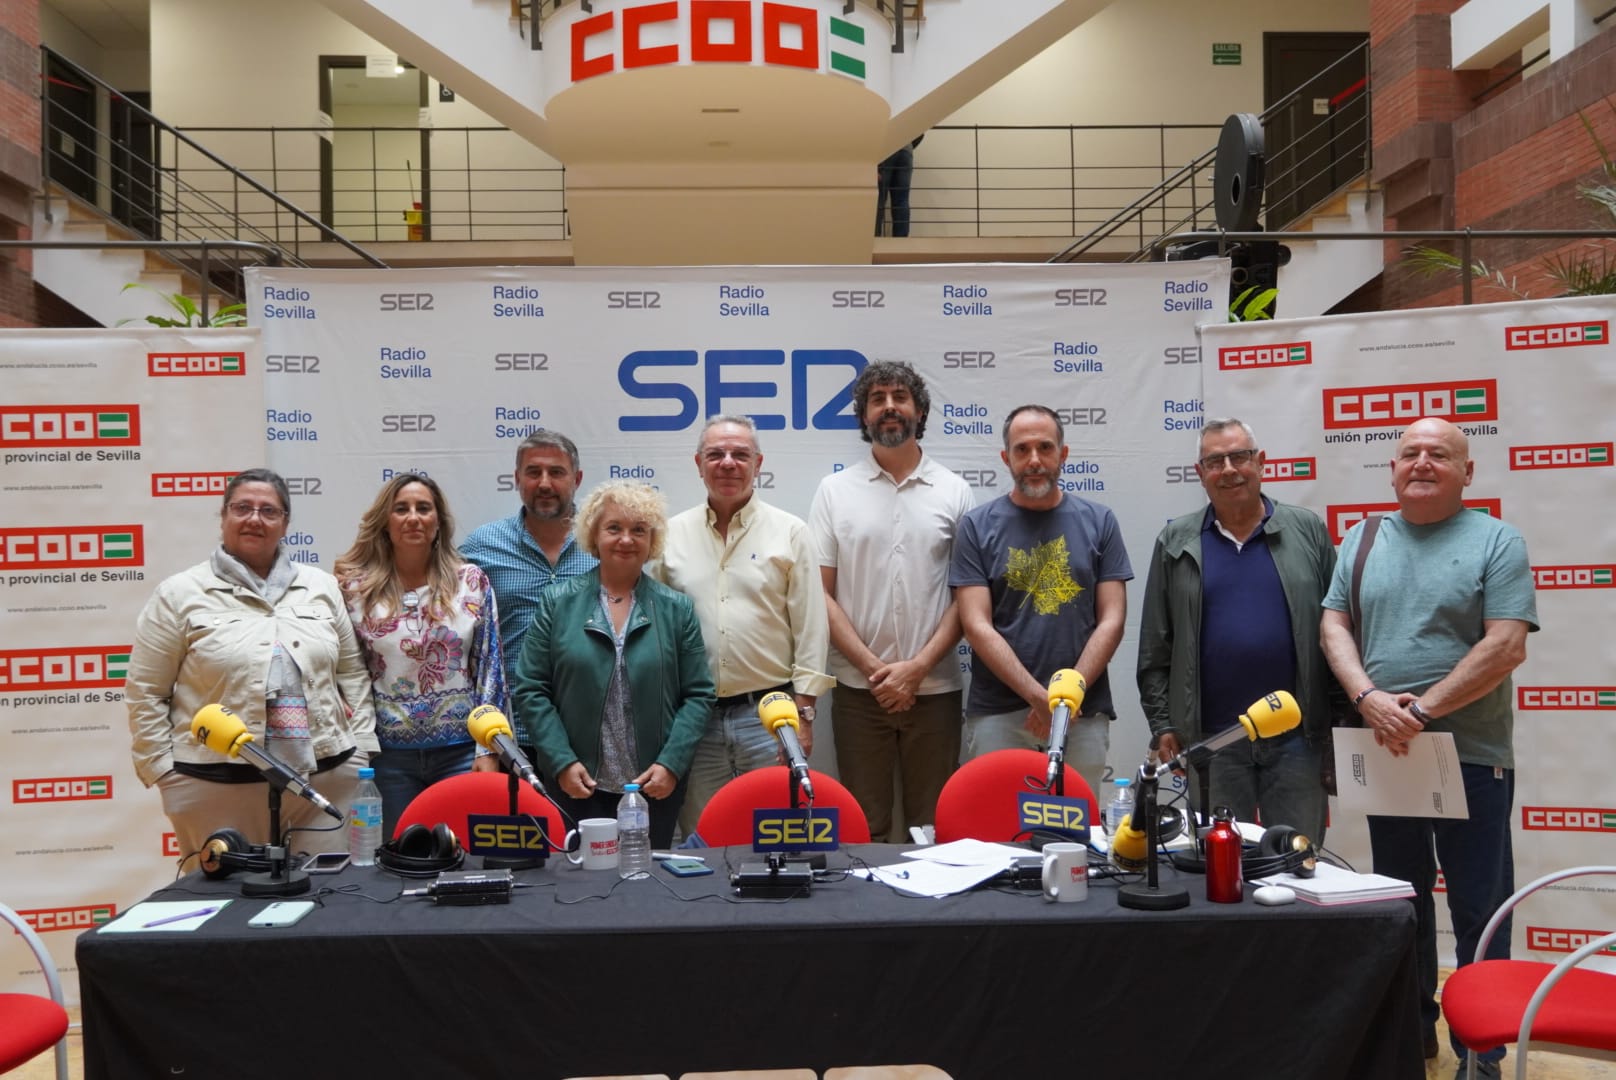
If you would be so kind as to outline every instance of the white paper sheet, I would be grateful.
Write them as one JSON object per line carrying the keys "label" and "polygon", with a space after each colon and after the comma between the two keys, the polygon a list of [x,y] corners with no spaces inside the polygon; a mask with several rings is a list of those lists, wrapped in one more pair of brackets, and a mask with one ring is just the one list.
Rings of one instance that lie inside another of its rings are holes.
{"label": "white paper sheet", "polygon": [[1407,755],[1397,756],[1375,743],[1373,730],[1365,728],[1336,728],[1333,733],[1338,795],[1342,810],[1354,810],[1371,815],[1468,819],[1468,805],[1452,733],[1423,732],[1409,741]]}

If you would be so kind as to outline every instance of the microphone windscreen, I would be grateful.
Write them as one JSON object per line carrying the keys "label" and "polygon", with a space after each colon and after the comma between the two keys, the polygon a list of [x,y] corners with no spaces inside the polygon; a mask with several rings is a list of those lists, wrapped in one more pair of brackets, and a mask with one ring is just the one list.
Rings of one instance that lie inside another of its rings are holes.
{"label": "microphone windscreen", "polygon": [[1132,813],[1123,818],[1111,839],[1111,851],[1112,861],[1120,868],[1131,871],[1139,871],[1146,868],[1148,852],[1148,838],[1145,831],[1134,827]]}
{"label": "microphone windscreen", "polygon": [[1048,688],[1048,700],[1051,711],[1064,702],[1072,714],[1079,713],[1086,691],[1086,683],[1081,673],[1074,669],[1060,669],[1052,676]]}
{"label": "microphone windscreen", "polygon": [[194,738],[209,749],[227,756],[234,757],[238,755],[240,744],[253,739],[241,718],[222,705],[216,703],[205,705],[194,715],[190,730]]}
{"label": "microphone windscreen", "polygon": [[1275,691],[1256,702],[1238,719],[1250,739],[1268,738],[1288,731],[1298,726],[1302,719],[1300,708],[1292,695],[1285,691]]}
{"label": "microphone windscreen", "polygon": [[792,695],[782,692],[775,692],[765,696],[759,703],[758,708],[759,718],[764,728],[772,733],[781,725],[788,725],[794,728],[800,727],[798,710]]}
{"label": "microphone windscreen", "polygon": [[489,748],[491,740],[497,735],[501,734],[514,737],[510,723],[503,713],[497,707],[490,705],[483,705],[473,709],[468,718],[467,727],[474,740],[482,747]]}

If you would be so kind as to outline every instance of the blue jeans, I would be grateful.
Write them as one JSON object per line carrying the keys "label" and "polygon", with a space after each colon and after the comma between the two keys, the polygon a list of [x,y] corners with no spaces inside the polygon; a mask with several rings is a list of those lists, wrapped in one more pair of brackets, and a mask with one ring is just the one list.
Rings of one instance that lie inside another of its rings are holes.
{"label": "blue jeans", "polygon": [[[1064,760],[1088,785],[1093,796],[1091,812],[1097,814],[1104,810],[1099,803],[1101,786],[1109,750],[1109,735],[1112,718],[1102,713],[1092,713],[1073,718],[1068,727]],[[1044,750],[1044,745],[1025,727],[1028,710],[1024,708],[1013,712],[968,716],[964,723],[961,760],[966,761],[990,752],[1010,748]]]}
{"label": "blue jeans", "polygon": [[913,170],[914,155],[911,147],[905,146],[882,161],[878,167],[878,200],[875,235],[883,235],[882,227],[886,204],[889,197],[891,201],[892,237],[907,237],[910,232],[910,192]]}
{"label": "blue jeans", "polygon": [[778,741],[759,721],[755,703],[741,702],[725,708],[714,707],[687,774],[685,801],[679,817],[681,835],[688,836],[694,833],[702,810],[723,785],[746,772],[778,764]]}
{"label": "blue jeans", "polygon": [[[1447,900],[1454,933],[1457,966],[1472,963],[1482,929],[1503,901],[1514,891],[1511,824],[1515,779],[1513,770],[1461,763],[1470,817],[1464,820],[1370,816],[1368,820],[1375,872],[1411,882],[1415,889],[1417,967],[1422,1022],[1427,1030],[1434,1028],[1440,1011],[1435,999],[1437,980],[1436,935],[1433,892],[1438,859],[1445,879]],[[1507,918],[1493,935],[1485,959],[1506,959],[1510,956],[1511,920]],[[1504,1047],[1479,1054],[1480,1061],[1499,1061],[1505,1056]],[[1451,1044],[1462,1062],[1467,1050],[1454,1038]]]}
{"label": "blue jeans", "polygon": [[475,743],[469,742],[445,747],[426,749],[384,748],[369,763],[375,770],[375,782],[383,798],[383,836],[389,838],[393,836],[397,822],[411,801],[433,783],[469,771],[475,752]]}
{"label": "blue jeans", "polygon": [[1254,741],[1244,740],[1219,752],[1210,763],[1211,805],[1229,805],[1240,821],[1257,822],[1259,810],[1263,826],[1282,824],[1298,829],[1318,845],[1323,845],[1328,802],[1320,779],[1321,745],[1311,741],[1298,729],[1278,736]]}

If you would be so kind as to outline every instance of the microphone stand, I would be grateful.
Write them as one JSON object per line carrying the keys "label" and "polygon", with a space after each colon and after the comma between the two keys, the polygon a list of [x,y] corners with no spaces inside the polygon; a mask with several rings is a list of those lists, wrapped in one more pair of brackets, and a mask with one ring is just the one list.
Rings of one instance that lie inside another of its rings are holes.
{"label": "microphone stand", "polygon": [[1119,906],[1132,909],[1157,911],[1184,908],[1190,905],[1189,893],[1184,887],[1176,885],[1163,885],[1159,883],[1157,850],[1159,839],[1156,763],[1148,759],[1140,768],[1138,775],[1139,796],[1136,800],[1135,821],[1142,813],[1146,835],[1146,882],[1123,885],[1118,892]]}
{"label": "microphone stand", "polygon": [[289,896],[302,894],[310,890],[310,877],[305,871],[289,869],[287,845],[281,834],[281,810],[282,790],[271,777],[268,785],[269,843],[266,848],[271,867],[269,871],[251,873],[242,879],[242,893],[243,897]]}
{"label": "microphone stand", "polygon": [[[539,857],[527,856],[493,854],[483,856],[483,868],[490,869],[526,870],[539,867],[542,861]],[[509,771],[505,773],[507,778],[508,814],[512,818],[524,817],[519,809],[519,778],[515,772]],[[548,837],[540,837],[546,845],[550,842]]]}
{"label": "microphone stand", "polygon": [[1169,860],[1178,871],[1203,875],[1206,871],[1204,829],[1210,828],[1211,820],[1210,797],[1210,759],[1201,759],[1195,766],[1200,805],[1199,822],[1191,821],[1195,843],[1193,851],[1172,851],[1168,853]]}

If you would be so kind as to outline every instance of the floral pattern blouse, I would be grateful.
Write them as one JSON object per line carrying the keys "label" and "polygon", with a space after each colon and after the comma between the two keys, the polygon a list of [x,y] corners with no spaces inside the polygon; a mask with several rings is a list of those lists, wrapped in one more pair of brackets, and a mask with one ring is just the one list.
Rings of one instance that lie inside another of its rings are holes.
{"label": "floral pattern blouse", "polygon": [[428,617],[424,610],[426,588],[404,594],[404,611],[385,614],[378,608],[367,614],[357,611],[357,598],[350,592],[347,605],[369,668],[376,711],[376,733],[383,749],[432,749],[471,742],[466,720],[474,707],[492,705],[509,714],[495,597],[486,575],[473,563],[460,566],[452,609],[446,622]]}

